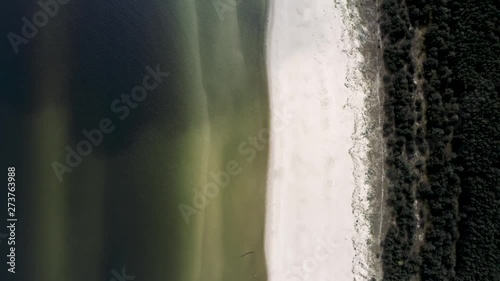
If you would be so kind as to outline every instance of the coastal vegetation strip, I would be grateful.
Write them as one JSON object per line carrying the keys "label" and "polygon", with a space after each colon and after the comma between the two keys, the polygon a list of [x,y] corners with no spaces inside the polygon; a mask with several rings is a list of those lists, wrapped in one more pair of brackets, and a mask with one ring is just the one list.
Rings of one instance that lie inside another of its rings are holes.
{"label": "coastal vegetation strip", "polygon": [[442,1],[438,2],[385,0],[380,5],[380,21],[385,67],[384,83],[385,95],[385,117],[384,134],[387,145],[387,152],[389,205],[392,210],[392,223],[383,242],[383,254],[384,280],[480,280],[500,280],[499,230],[500,191],[498,184],[500,177],[499,161],[500,151],[499,141],[500,125],[497,120],[500,112],[498,89],[500,78],[499,4],[494,1]]}

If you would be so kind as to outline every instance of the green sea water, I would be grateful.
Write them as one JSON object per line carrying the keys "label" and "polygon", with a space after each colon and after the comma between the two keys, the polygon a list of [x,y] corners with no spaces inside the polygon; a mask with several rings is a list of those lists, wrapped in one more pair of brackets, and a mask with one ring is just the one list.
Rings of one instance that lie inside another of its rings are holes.
{"label": "green sea water", "polygon": [[[128,280],[146,281],[177,280],[181,281],[266,280],[266,263],[264,253],[265,191],[268,149],[263,137],[269,122],[268,91],[264,49],[267,3],[260,0],[221,0],[71,1],[60,9],[29,43],[21,45],[16,55],[10,46],[2,46],[2,82],[6,90],[2,95],[3,117],[2,131],[10,132],[9,137],[2,140],[2,165],[16,167],[19,206],[17,270],[14,280],[58,281],[111,280],[125,272]],[[102,141],[78,162],[69,155],[68,148],[77,152],[81,141],[90,141],[82,131],[101,130],[104,118],[113,131],[102,135]],[[122,94],[130,95],[132,89],[143,84],[144,77],[151,74],[146,67],[169,73],[159,81],[151,77],[148,82],[159,84],[132,107],[123,101]],[[31,17],[39,8],[34,4],[28,8],[13,2],[12,16],[3,18],[5,31],[21,33],[21,16]],[[67,160],[79,163],[71,168]]]}

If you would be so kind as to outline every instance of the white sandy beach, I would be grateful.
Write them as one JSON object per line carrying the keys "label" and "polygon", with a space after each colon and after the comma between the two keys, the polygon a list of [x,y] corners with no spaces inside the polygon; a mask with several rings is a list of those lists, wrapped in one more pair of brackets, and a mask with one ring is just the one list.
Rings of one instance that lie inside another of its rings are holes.
{"label": "white sandy beach", "polygon": [[370,273],[367,264],[364,242],[368,237],[368,224],[359,214],[367,203],[355,202],[367,197],[363,174],[366,170],[363,161],[366,157],[365,141],[360,137],[364,92],[348,86],[354,82],[347,79],[357,62],[349,52],[351,42],[346,34],[340,4],[322,0],[271,0],[267,45],[267,49],[271,102],[272,130],[268,186],[266,233],[266,254],[270,281],[300,280],[333,281],[369,280]]}

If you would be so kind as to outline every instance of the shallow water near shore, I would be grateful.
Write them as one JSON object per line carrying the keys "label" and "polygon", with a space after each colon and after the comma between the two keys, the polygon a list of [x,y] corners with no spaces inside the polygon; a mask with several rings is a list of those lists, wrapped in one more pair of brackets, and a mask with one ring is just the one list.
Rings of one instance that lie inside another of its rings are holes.
{"label": "shallow water near shore", "polygon": [[[266,1],[145,1],[72,1],[62,7],[27,45],[22,45],[17,56],[9,46],[2,46],[2,59],[7,67],[16,65],[16,69],[1,78],[9,93],[5,96],[7,128],[13,134],[2,145],[2,153],[24,178],[19,183],[19,244],[16,280],[60,281],[65,280],[109,280],[124,272],[138,280],[267,280],[264,250],[265,191],[268,146],[262,139],[255,146],[252,139],[269,126],[269,112],[264,50],[264,41],[267,7]],[[87,139],[82,130],[97,130],[105,117],[112,121],[113,131],[103,135],[102,142],[59,180],[52,163],[67,165],[68,146],[78,152],[79,143]],[[122,111],[113,110],[111,105],[118,99],[117,105],[125,106],[122,96],[141,84],[148,73],[146,66],[169,73],[143,100],[130,107],[125,119]],[[12,2],[13,16],[3,19],[10,32],[20,32],[23,16],[29,18],[39,8],[34,4],[28,7]],[[215,184],[220,190],[215,196],[203,196],[207,206],[195,202]],[[211,173],[218,175],[229,173],[228,183],[224,186]],[[196,210],[187,215],[178,208],[182,204]],[[30,81],[27,86],[19,81]]]}

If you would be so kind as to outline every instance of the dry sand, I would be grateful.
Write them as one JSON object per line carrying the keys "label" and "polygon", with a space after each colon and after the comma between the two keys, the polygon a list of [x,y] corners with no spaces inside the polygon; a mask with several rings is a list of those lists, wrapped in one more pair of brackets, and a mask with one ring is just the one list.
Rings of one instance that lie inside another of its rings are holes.
{"label": "dry sand", "polygon": [[365,243],[369,239],[370,225],[365,215],[368,210],[368,196],[369,188],[366,183],[368,141],[363,136],[366,129],[365,118],[365,92],[356,69],[361,61],[361,55],[356,53],[356,42],[348,31],[356,25],[348,20],[346,4],[323,0],[271,0],[267,44],[267,49],[271,103],[271,126],[272,130],[268,186],[266,233],[266,254],[270,281],[298,280],[333,281],[369,280],[374,274],[369,261],[373,257]]}

